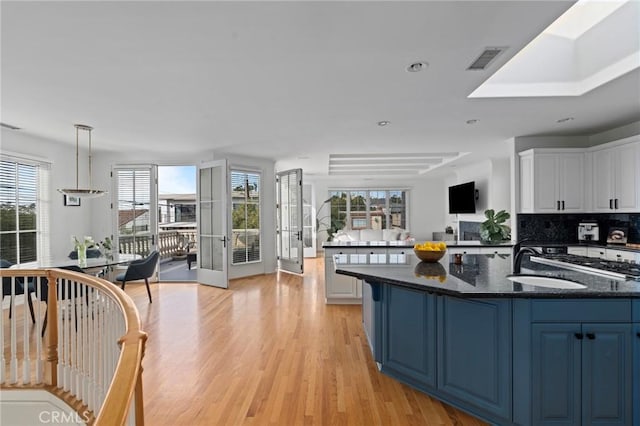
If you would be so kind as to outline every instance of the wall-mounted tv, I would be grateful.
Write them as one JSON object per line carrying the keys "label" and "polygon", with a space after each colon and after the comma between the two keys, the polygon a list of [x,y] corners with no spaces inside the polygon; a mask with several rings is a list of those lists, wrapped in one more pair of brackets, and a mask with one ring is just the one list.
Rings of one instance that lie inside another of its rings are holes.
{"label": "wall-mounted tv", "polygon": [[448,187],[449,195],[449,213],[451,214],[476,213],[476,196],[475,183],[474,181]]}

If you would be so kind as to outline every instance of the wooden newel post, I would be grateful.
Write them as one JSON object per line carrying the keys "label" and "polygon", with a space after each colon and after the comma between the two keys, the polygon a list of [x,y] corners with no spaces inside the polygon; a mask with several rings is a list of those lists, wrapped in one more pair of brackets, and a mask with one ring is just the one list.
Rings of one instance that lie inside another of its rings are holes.
{"label": "wooden newel post", "polygon": [[50,376],[50,380],[49,384],[53,386],[57,386],[58,374],[57,368],[58,360],[58,320],[57,297],[57,281],[52,271],[47,271],[48,288],[47,305],[47,320],[48,324],[47,331],[47,341],[48,347],[47,356],[47,360]]}

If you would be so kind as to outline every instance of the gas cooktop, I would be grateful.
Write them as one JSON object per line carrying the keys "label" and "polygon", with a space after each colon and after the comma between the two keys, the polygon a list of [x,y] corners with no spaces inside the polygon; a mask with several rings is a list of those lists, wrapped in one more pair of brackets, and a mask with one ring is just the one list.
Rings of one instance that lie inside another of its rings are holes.
{"label": "gas cooktop", "polygon": [[535,262],[588,272],[601,274],[618,278],[625,279],[640,280],[640,264],[608,260],[590,257],[567,254],[542,254],[544,255],[531,256],[530,260]]}

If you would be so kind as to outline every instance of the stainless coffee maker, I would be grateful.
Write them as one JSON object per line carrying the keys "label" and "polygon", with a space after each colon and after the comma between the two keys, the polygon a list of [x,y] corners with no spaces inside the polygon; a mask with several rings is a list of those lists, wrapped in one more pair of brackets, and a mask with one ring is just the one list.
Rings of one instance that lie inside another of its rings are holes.
{"label": "stainless coffee maker", "polygon": [[578,225],[578,242],[590,242],[599,240],[599,227],[597,222],[580,222]]}

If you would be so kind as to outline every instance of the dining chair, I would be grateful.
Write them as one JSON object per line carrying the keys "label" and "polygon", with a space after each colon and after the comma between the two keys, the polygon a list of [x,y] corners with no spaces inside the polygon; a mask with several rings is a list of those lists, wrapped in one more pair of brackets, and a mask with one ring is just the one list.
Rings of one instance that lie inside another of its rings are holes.
{"label": "dining chair", "polygon": [[156,268],[159,258],[159,252],[154,249],[146,258],[132,261],[127,268],[124,274],[120,274],[114,279],[117,281],[122,282],[121,287],[124,291],[126,281],[140,280],[144,279],[150,303],[152,303],[152,299],[148,280],[153,274]]}
{"label": "dining chair", "polygon": [[[11,277],[2,277],[2,300],[7,296],[11,297]],[[26,297],[32,320],[35,324],[35,316],[32,301],[30,296],[34,289],[29,285]],[[15,283],[14,294],[17,295],[24,294],[24,280],[19,277],[15,279]],[[9,261],[4,259],[0,259],[0,268],[9,268],[15,264]],[[10,303],[9,319],[12,315],[12,303]]]}

